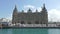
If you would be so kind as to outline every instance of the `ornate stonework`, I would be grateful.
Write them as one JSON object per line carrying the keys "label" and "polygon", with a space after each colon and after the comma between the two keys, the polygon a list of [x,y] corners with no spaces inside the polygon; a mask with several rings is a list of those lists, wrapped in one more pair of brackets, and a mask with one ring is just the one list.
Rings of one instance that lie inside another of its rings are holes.
{"label": "ornate stonework", "polygon": [[23,12],[25,11],[23,9],[22,12],[18,12],[16,5],[13,11],[12,23],[14,24],[18,23],[25,24],[47,24],[48,22],[48,16],[47,11],[45,7],[45,5],[44,3],[41,11],[42,12],[38,12],[38,10],[35,11],[37,12],[32,13],[34,12],[30,9],[27,10],[27,13]]}

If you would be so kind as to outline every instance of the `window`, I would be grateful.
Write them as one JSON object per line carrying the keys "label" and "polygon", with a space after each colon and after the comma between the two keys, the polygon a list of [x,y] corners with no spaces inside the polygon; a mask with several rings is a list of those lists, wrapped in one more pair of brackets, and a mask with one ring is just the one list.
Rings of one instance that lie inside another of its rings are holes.
{"label": "window", "polygon": [[35,21],[35,24],[39,24],[39,21]]}
{"label": "window", "polygon": [[39,23],[42,24],[42,21]]}
{"label": "window", "polygon": [[24,21],[21,21],[21,24],[25,24]]}
{"label": "window", "polygon": [[28,22],[28,24],[31,24],[31,22]]}

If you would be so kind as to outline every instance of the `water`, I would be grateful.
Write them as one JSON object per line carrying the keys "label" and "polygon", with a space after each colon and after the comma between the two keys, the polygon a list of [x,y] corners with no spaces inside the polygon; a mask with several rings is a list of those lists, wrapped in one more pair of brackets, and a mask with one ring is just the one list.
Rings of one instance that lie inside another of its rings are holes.
{"label": "water", "polygon": [[0,29],[0,34],[60,34],[60,29],[44,29],[34,28],[36,29],[30,28],[32,29],[28,28],[27,29],[25,28],[21,29]]}

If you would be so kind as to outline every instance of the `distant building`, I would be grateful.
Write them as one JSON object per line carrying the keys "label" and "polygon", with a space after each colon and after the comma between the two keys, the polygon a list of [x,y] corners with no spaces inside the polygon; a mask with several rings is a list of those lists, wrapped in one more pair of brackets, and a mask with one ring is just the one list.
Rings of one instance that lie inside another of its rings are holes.
{"label": "distant building", "polygon": [[37,8],[36,11],[37,12],[32,13],[34,12],[30,9],[27,10],[27,13],[23,12],[25,11],[23,9],[22,12],[18,12],[16,5],[13,11],[12,20],[12,24],[20,23],[23,24],[47,24],[48,23],[48,19],[47,8],[46,10],[45,5],[44,3],[41,11],[42,12],[38,12]]}
{"label": "distant building", "polygon": [[8,23],[8,19],[4,18],[1,18],[0,21],[0,28],[1,26],[4,27],[8,26],[9,22]]}
{"label": "distant building", "polygon": [[0,27],[7,27],[9,22],[0,22]]}

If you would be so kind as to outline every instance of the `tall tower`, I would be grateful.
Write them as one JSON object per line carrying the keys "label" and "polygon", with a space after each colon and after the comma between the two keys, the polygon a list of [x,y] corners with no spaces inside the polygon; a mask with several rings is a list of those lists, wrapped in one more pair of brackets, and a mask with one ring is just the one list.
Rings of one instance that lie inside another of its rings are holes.
{"label": "tall tower", "polygon": [[42,9],[41,13],[42,17],[41,16],[42,20],[42,24],[47,24],[48,26],[48,19],[47,8],[46,10],[45,5],[44,3]]}
{"label": "tall tower", "polygon": [[15,6],[15,7],[13,11],[12,22],[14,24],[18,23],[17,22],[17,16],[18,12],[17,14],[18,11],[16,5]]}

